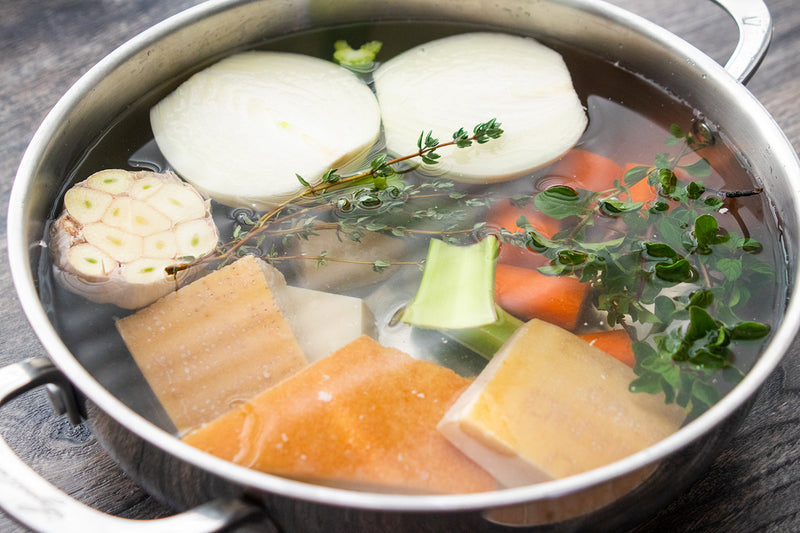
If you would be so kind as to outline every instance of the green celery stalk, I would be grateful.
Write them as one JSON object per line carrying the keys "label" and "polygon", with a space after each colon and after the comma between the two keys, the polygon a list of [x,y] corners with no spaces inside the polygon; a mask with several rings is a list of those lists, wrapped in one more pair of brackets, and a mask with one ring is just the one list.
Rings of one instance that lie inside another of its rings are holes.
{"label": "green celery stalk", "polygon": [[518,328],[523,325],[522,321],[511,315],[498,306],[496,310],[499,319],[490,324],[473,328],[465,329],[441,330],[444,335],[487,359],[491,359]]}
{"label": "green celery stalk", "polygon": [[383,45],[380,41],[371,41],[364,44],[358,49],[354,49],[344,40],[339,40],[334,43],[334,60],[338,63],[344,66],[367,66],[373,64],[378,53]]}
{"label": "green celery stalk", "polygon": [[495,236],[490,236],[479,242],[466,246],[452,245],[436,239],[431,239],[422,279],[417,293],[402,315],[401,320],[414,326],[440,330],[454,330],[479,327],[492,324],[498,320],[494,298],[494,276],[499,244]]}

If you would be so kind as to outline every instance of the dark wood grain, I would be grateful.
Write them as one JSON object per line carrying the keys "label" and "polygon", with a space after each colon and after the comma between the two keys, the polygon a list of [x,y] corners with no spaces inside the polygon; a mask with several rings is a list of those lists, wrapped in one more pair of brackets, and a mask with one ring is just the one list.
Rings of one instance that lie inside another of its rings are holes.
{"label": "dark wood grain", "polygon": [[[48,110],[77,78],[112,49],[157,21],[199,2],[195,0],[0,0],[0,211],[6,213],[14,173],[29,140]],[[778,370],[772,375],[743,426],[710,469],[688,492],[636,531],[699,531],[710,532],[755,531],[800,532],[800,346],[797,342]],[[81,501],[103,511],[130,518],[154,518],[170,513],[125,476],[84,427],[72,427],[65,419],[54,414],[43,392],[38,390],[15,401],[0,412],[0,430],[17,452],[44,476]],[[769,55],[748,86],[771,113],[796,148],[800,145],[800,4],[795,0],[766,0],[775,19],[775,35]],[[615,0],[617,4],[650,18],[685,38],[722,63],[735,45],[735,27],[711,1],[683,0]],[[18,305],[7,266],[0,268],[0,366],[44,353]],[[0,531],[11,533],[28,531],[0,513]],[[5,237],[6,223],[2,218],[1,264],[7,265]]]}

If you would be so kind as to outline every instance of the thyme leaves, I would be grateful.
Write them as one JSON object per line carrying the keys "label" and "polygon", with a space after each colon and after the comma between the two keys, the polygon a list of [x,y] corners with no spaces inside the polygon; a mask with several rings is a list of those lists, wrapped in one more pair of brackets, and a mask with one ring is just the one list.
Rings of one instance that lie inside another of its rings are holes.
{"label": "thyme leaves", "polygon": [[[410,234],[440,235],[449,240],[458,240],[457,235],[470,234],[473,229],[463,229],[468,216],[466,210],[437,205],[436,200],[442,198],[461,201],[467,206],[474,207],[486,201],[456,193],[450,180],[438,178],[413,184],[407,184],[401,175],[406,171],[397,167],[410,160],[417,159],[432,166],[439,162],[440,149],[452,146],[459,149],[485,143],[502,136],[504,130],[495,118],[473,126],[471,135],[463,127],[454,132],[450,141],[442,142],[429,131],[420,133],[416,152],[393,158],[386,154],[380,154],[371,160],[367,169],[354,175],[342,176],[337,169],[329,169],[314,184],[299,174],[295,175],[302,188],[299,192],[268,210],[256,219],[254,214],[245,221],[241,220],[234,229],[232,240],[217,247],[215,252],[192,262],[168,267],[166,272],[171,275],[195,265],[216,261],[224,264],[241,255],[253,253],[275,260],[276,256],[259,251],[263,242],[281,236],[284,245],[291,239],[306,240],[322,229],[333,229],[356,242],[365,231],[382,232],[398,237]],[[431,228],[408,227],[405,222],[409,219],[434,223]],[[390,266],[383,261],[375,261],[373,270],[382,271]],[[325,221],[319,216],[324,210],[334,215]],[[324,256],[321,265],[333,259]]]}

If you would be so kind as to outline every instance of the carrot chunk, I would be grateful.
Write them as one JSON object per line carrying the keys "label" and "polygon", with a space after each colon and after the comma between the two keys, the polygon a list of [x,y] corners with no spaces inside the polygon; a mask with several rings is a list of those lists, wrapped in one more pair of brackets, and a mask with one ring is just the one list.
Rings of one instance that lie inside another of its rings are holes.
{"label": "carrot chunk", "polygon": [[547,174],[546,179],[560,184],[597,192],[612,188],[615,180],[622,180],[624,174],[621,166],[609,158],[584,150],[576,148],[568,153],[551,167]]}
{"label": "carrot chunk", "polygon": [[[561,229],[559,220],[547,216],[530,206],[522,208],[513,206],[506,201],[494,207],[487,215],[487,222],[490,227],[497,229],[503,228],[510,232],[517,232],[524,231],[516,222],[521,216],[525,216],[532,227],[544,237],[550,238]],[[548,261],[546,257],[532,250],[508,244],[501,244],[497,263],[508,264],[529,268],[534,268],[545,265]]]}
{"label": "carrot chunk", "polygon": [[635,358],[632,346],[632,341],[627,332],[623,329],[617,329],[613,330],[583,334],[577,335],[593,346],[614,357],[632,368],[635,363]]}
{"label": "carrot chunk", "polygon": [[[655,201],[658,195],[657,188],[649,183],[646,177],[629,188],[630,197],[630,201],[635,202],[643,202],[647,203]],[[624,167],[624,173],[626,173],[633,168],[641,166],[647,166],[637,163],[627,163]],[[619,197],[624,200],[628,198],[624,193]]]}
{"label": "carrot chunk", "polygon": [[546,276],[535,270],[510,265],[498,264],[496,269],[495,284],[495,301],[505,310],[523,320],[538,318],[569,330],[574,330],[577,322],[580,311],[588,290],[588,284],[579,282],[576,278]]}

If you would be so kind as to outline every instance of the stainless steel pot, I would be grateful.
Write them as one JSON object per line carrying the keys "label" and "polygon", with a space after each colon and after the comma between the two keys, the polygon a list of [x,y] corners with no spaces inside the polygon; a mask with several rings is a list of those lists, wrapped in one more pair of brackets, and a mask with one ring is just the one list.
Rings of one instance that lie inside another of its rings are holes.
{"label": "stainless steel pot", "polygon": [[71,500],[24,465],[4,442],[0,442],[0,507],[31,528],[42,531],[105,531],[147,528],[157,531],[214,531],[250,516],[270,517],[284,531],[502,531],[501,525],[528,526],[531,530],[620,529],[652,513],[698,476],[736,429],[762,383],[779,362],[800,325],[797,271],[790,263],[789,295],[784,319],[761,358],[742,383],[704,415],[659,444],[617,463],[572,478],[491,493],[453,496],[411,496],[357,492],[314,486],[248,470],[208,456],[187,446],[122,403],[76,360],[50,323],[37,291],[37,265],[45,223],[72,166],[94,139],[126,106],[144,96],[149,90],[236,49],[245,48],[269,37],[316,27],[377,20],[436,20],[483,24],[571,44],[615,62],[679,96],[702,113],[741,153],[745,164],[759,177],[781,221],[787,257],[797,257],[800,164],[791,146],[765,110],[742,85],[764,56],[771,32],[770,16],[762,2],[754,0],[718,0],[738,22],[741,42],[724,69],[685,42],[642,19],[603,2],[587,0],[504,0],[490,6],[482,2],[406,0],[322,0],[301,2],[228,0],[203,4],[155,26],[113,52],[73,86],[43,122],[26,153],[16,177],[8,216],[9,254],[14,281],[25,312],[50,356],[8,366],[0,371],[0,405],[31,388],[46,384],[76,423],[83,420],[126,471],[149,492],[181,509],[197,507],[168,519],[138,523],[103,515]]}

